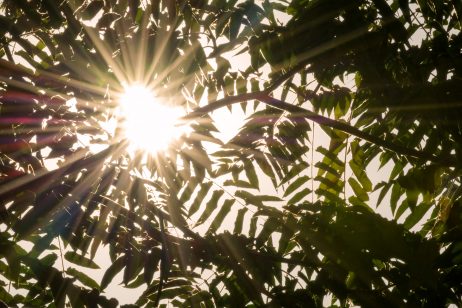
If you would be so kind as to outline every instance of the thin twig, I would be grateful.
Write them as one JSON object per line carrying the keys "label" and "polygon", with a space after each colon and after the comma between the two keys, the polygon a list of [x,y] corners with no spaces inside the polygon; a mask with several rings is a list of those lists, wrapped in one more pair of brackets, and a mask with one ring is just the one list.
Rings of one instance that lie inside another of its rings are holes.
{"label": "thin twig", "polygon": [[315,128],[314,121],[312,121],[312,139],[311,162],[310,166],[311,170],[311,187],[312,193],[311,191],[312,200],[313,205],[314,203],[314,193],[315,195],[314,188],[314,155],[315,137]]}
{"label": "thin twig", "polygon": [[65,272],[64,260],[63,255],[61,243],[60,237],[58,235],[58,244],[60,253],[60,257],[62,269],[63,276],[64,278],[66,277]]}

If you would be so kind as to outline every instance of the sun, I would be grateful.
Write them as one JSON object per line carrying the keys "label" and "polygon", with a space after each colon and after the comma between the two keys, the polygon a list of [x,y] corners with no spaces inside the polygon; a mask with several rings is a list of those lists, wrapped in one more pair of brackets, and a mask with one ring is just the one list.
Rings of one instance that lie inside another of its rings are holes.
{"label": "sun", "polygon": [[120,110],[122,121],[122,125],[124,136],[129,142],[132,149],[138,150],[142,150],[154,153],[167,149],[170,143],[187,132],[187,126],[179,124],[179,119],[185,114],[182,108],[170,106],[158,99],[150,89],[142,85],[136,84],[125,87],[125,91],[120,97]]}

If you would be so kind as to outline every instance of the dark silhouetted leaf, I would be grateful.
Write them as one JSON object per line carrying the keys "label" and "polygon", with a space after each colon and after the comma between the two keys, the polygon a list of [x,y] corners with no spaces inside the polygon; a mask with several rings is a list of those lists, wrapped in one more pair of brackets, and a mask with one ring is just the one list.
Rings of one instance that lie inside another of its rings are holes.
{"label": "dark silhouetted leaf", "polygon": [[309,181],[310,178],[307,176],[301,176],[293,182],[285,189],[284,193],[284,197],[288,196],[289,195],[293,192],[295,191],[308,181]]}
{"label": "dark silhouetted leaf", "polygon": [[99,287],[98,283],[87,275],[71,267],[66,269],[66,273],[69,275],[74,277],[86,286],[91,287],[89,288],[99,289]]}
{"label": "dark silhouetted leaf", "polygon": [[85,267],[94,269],[98,269],[100,268],[95,262],[88,258],[82,256],[76,253],[76,252],[69,251],[65,253],[64,258],[68,261],[75,264]]}
{"label": "dark silhouetted leaf", "polygon": [[121,256],[112,263],[103,275],[100,286],[101,290],[103,290],[112,282],[114,277],[123,269],[125,265],[124,262],[124,258],[125,257]]}
{"label": "dark silhouetted leaf", "polygon": [[311,193],[311,189],[307,188],[304,188],[289,199],[287,203],[290,204],[294,204],[300,201]]}

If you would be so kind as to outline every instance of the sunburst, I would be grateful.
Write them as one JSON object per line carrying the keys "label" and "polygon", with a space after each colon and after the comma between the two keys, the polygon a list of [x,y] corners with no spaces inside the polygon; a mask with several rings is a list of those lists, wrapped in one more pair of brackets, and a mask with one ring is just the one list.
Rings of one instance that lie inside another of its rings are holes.
{"label": "sunburst", "polygon": [[188,132],[188,125],[181,125],[179,120],[185,114],[184,109],[170,105],[155,95],[153,91],[146,86],[136,83],[125,87],[124,93],[121,94],[119,100],[120,112],[120,121],[124,136],[129,143],[131,148],[137,150],[143,150],[152,153],[159,152],[166,149],[170,143]]}

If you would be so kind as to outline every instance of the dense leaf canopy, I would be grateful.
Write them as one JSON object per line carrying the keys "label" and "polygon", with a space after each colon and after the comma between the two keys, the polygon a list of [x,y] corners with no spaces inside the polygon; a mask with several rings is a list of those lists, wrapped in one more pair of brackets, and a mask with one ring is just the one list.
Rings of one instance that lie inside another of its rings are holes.
{"label": "dense leaf canopy", "polygon": [[[127,289],[139,288],[138,296],[130,299],[135,306],[243,307],[247,306],[306,307],[332,304],[346,306],[431,306],[462,305],[462,195],[461,186],[462,146],[462,3],[457,0],[347,0],[239,1],[207,0],[44,0],[40,1],[2,0],[0,10],[0,297],[5,305],[116,307],[120,298],[109,286],[121,283]],[[158,153],[131,151],[119,123],[117,98],[125,85],[135,81],[151,85],[157,94],[188,112],[183,119],[193,130]],[[245,123],[230,141],[223,139],[214,120],[214,112],[223,109],[245,113]],[[102,276],[90,274],[100,268]],[[104,263],[98,256],[109,255]]]}

